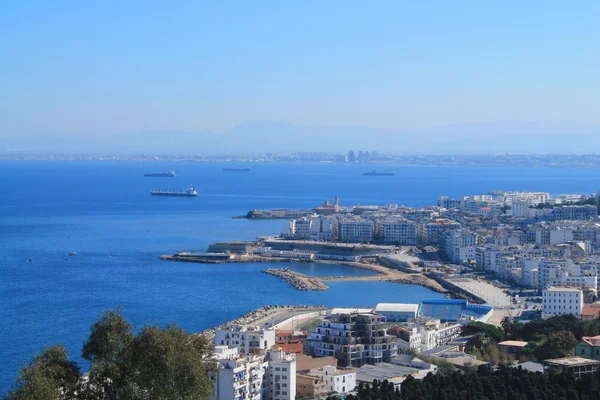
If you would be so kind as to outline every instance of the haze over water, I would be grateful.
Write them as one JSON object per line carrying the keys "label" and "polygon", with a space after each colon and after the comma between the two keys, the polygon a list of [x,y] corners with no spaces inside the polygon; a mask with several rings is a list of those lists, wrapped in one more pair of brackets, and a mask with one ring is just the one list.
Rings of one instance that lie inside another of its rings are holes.
{"label": "haze over water", "polygon": [[[228,321],[262,305],[273,304],[323,304],[329,306],[373,306],[379,302],[417,302],[424,298],[442,296],[421,287],[380,282],[329,282],[331,289],[326,292],[298,292],[275,277],[260,273],[265,265],[205,265],[160,261],[157,256],[185,249],[205,249],[209,242],[240,239],[250,240],[258,236],[279,233],[284,221],[252,221],[230,218],[256,208],[311,208],[337,195],[343,205],[396,203],[410,206],[433,205],[439,195],[459,196],[497,190],[541,190],[553,193],[595,193],[600,187],[600,172],[592,169],[550,169],[386,166],[396,169],[395,177],[366,177],[361,174],[373,166],[337,164],[250,164],[251,173],[223,173],[223,164],[184,163],[0,162],[0,277],[0,319],[4,322],[0,334],[0,394],[8,390],[22,362],[28,361],[44,344],[65,343],[73,358],[78,358],[90,326],[105,309],[120,306],[126,317],[139,326],[147,322],[163,324],[174,321],[190,331],[198,331]],[[159,198],[149,196],[148,191],[156,187],[184,187],[195,183],[199,193],[197,198]],[[323,275],[361,274],[365,272],[342,266],[297,265],[298,271]],[[177,178],[143,178],[143,173],[166,171],[175,168]]]}

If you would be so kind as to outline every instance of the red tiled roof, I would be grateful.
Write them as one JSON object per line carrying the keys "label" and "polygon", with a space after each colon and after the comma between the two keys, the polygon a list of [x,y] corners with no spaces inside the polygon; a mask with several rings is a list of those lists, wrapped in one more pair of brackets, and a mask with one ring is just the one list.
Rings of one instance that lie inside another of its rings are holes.
{"label": "red tiled roof", "polygon": [[586,336],[582,337],[582,341],[583,341],[587,343],[592,346],[594,346],[598,344],[600,345],[600,336],[588,337],[584,337]]}

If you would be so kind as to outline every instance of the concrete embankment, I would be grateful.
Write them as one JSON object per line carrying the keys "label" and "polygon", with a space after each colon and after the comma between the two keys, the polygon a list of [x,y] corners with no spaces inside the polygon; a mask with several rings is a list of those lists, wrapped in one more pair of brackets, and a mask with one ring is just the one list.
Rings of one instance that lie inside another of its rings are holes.
{"label": "concrete embankment", "polygon": [[286,320],[295,315],[300,315],[307,312],[316,311],[322,311],[326,309],[323,305],[317,306],[293,305],[273,305],[269,306],[265,306],[249,312],[240,317],[220,325],[205,330],[199,333],[210,338],[214,337],[215,331],[219,329],[223,329],[229,325],[251,325],[262,326],[264,321],[271,320],[275,323]]}
{"label": "concrete embankment", "polygon": [[298,290],[305,291],[323,291],[329,288],[324,284],[317,278],[312,277],[292,271],[288,268],[269,268],[263,271],[264,272],[276,276],[289,283],[293,287]]}
{"label": "concrete embankment", "polygon": [[450,294],[452,298],[457,299],[465,299],[475,304],[484,304],[487,302],[485,300],[445,279],[434,274],[428,274],[431,279],[436,281],[440,285],[446,289]]}

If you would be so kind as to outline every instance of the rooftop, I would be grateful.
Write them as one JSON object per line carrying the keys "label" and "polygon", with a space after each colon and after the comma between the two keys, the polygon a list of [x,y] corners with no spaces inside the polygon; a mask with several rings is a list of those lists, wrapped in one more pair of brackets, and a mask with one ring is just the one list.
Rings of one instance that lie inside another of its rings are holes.
{"label": "rooftop", "polygon": [[378,303],[375,309],[376,312],[408,312],[415,313],[418,311],[419,305],[417,304],[395,303]]}
{"label": "rooftop", "polygon": [[375,379],[383,381],[384,380],[400,382],[407,376],[417,372],[419,372],[419,370],[415,368],[401,366],[388,363],[379,363],[374,365],[368,364],[361,367],[356,371],[356,377],[357,381],[367,382],[371,383]]}
{"label": "rooftop", "polygon": [[554,366],[570,367],[574,366],[595,365],[600,365],[600,361],[596,360],[588,359],[580,357],[569,357],[567,358],[548,359],[544,361],[544,364]]}
{"label": "rooftop", "polygon": [[525,347],[527,344],[528,343],[524,341],[508,340],[506,341],[505,341],[498,343],[499,346],[503,346],[520,347]]}
{"label": "rooftop", "polygon": [[581,291],[581,289],[580,288],[572,287],[558,287],[555,286],[547,288],[544,290],[551,292],[568,292]]}

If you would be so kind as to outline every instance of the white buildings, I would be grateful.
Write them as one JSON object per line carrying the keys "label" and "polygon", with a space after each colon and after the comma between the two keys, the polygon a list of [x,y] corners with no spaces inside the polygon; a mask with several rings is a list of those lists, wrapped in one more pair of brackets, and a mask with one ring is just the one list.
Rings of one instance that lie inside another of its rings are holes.
{"label": "white buildings", "polygon": [[386,220],[381,223],[382,228],[383,240],[385,244],[413,245],[416,243],[417,233],[416,223],[414,221],[410,221],[403,219],[398,219],[396,220]]}
{"label": "white buildings", "polygon": [[353,243],[362,242],[372,242],[374,237],[374,222],[369,220],[361,219],[348,219],[339,221],[338,226],[339,236],[339,240],[343,242]]}
{"label": "white buildings", "polygon": [[428,245],[437,245],[438,243],[440,234],[445,231],[450,230],[454,230],[460,228],[461,224],[457,222],[447,219],[436,219],[436,220],[420,224],[419,224],[417,228],[418,238],[421,244]]}
{"label": "white buildings", "polygon": [[[239,356],[236,349],[235,354],[229,354],[225,358],[217,359],[217,369],[213,378],[214,391],[213,400],[237,400],[241,399],[254,400],[261,400],[267,397],[263,397],[263,382],[268,364],[263,355],[255,355]],[[217,348],[226,346],[217,346],[214,350],[218,350],[214,357],[225,357],[225,355]]]}
{"label": "white buildings", "polygon": [[525,200],[517,200],[512,202],[511,207],[511,213],[512,217],[517,218],[528,218],[534,215],[535,211],[530,207],[535,204],[531,201]]}
{"label": "white buildings", "polygon": [[582,289],[573,287],[551,287],[543,289],[542,300],[542,316],[547,317],[570,314],[580,317],[583,309],[583,293]]}
{"label": "white buildings", "polygon": [[569,242],[574,240],[573,231],[569,229],[563,229],[559,227],[539,227],[536,231],[536,244],[543,245],[550,245],[552,246]]}
{"label": "white buildings", "polygon": [[406,353],[409,349],[419,353],[446,344],[457,338],[460,334],[462,325],[458,323],[443,323],[438,319],[432,319],[425,322],[419,321],[413,321],[401,324],[389,329],[388,333],[395,335],[397,338],[398,349],[399,353]]}
{"label": "white buildings", "polygon": [[402,322],[410,320],[417,318],[419,305],[417,304],[384,303],[380,303],[375,307],[375,312],[384,316],[387,322]]}
{"label": "white buildings", "polygon": [[275,344],[275,330],[271,329],[263,329],[258,327],[241,325],[230,325],[225,328],[216,330],[214,341],[215,346],[227,346],[237,348],[240,354],[244,354],[263,353]]}
{"label": "white buildings", "polygon": [[296,361],[295,354],[289,354],[279,350],[270,350],[267,354],[268,366],[266,376],[267,385],[265,389],[265,394],[264,398],[268,400],[295,400],[296,394]]}
{"label": "white buildings", "polygon": [[282,235],[286,237],[301,240],[321,240],[328,241],[333,239],[334,235],[334,224],[332,219],[324,216],[313,215],[313,216],[304,217],[286,222],[282,231]]}
{"label": "white buildings", "polygon": [[451,230],[443,232],[439,236],[439,244],[441,250],[451,263],[462,264],[469,260],[476,260],[476,235],[473,233],[463,229],[458,229],[456,230]]}
{"label": "white buildings", "polygon": [[216,372],[213,376],[214,393],[213,400],[294,400],[296,396],[296,363],[295,354],[289,354],[277,349],[268,351],[263,354],[252,354],[240,355],[236,347],[216,346],[213,356],[217,364]]}
{"label": "white buildings", "polygon": [[326,366],[316,369],[311,369],[307,375],[315,376],[323,380],[327,386],[327,393],[332,393],[345,394],[353,391],[356,386],[356,370],[352,369],[339,369],[334,366]]}

